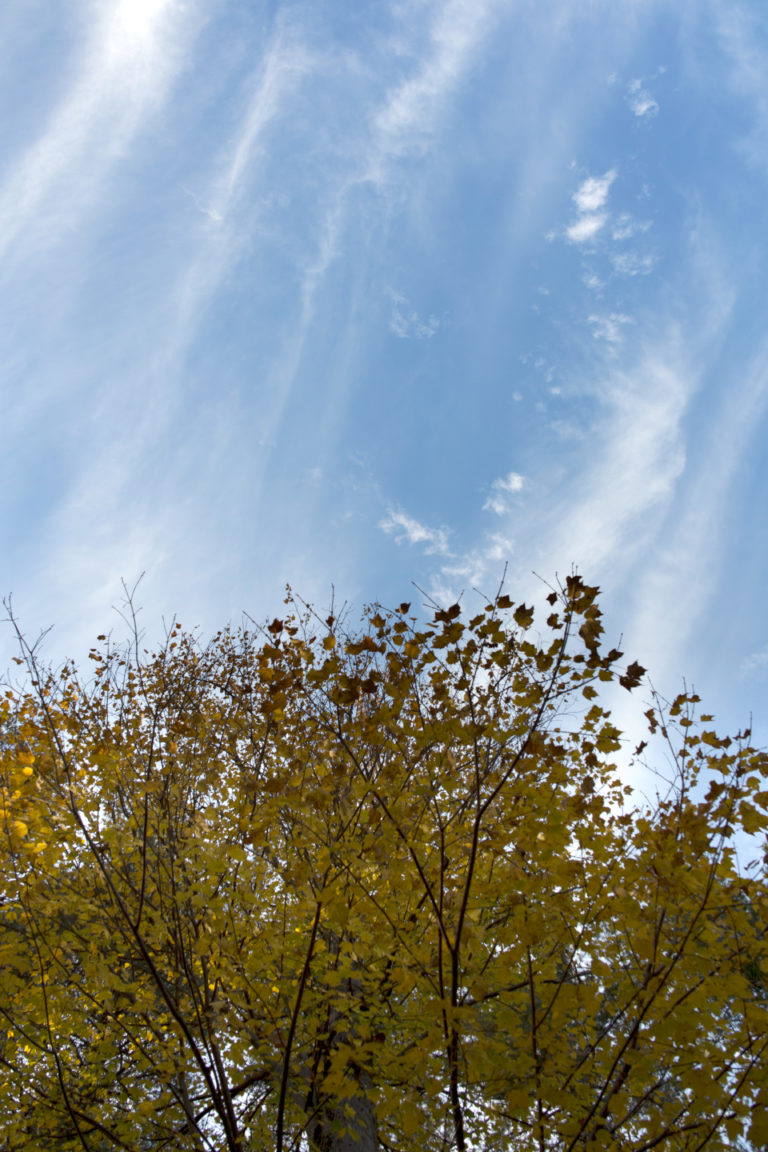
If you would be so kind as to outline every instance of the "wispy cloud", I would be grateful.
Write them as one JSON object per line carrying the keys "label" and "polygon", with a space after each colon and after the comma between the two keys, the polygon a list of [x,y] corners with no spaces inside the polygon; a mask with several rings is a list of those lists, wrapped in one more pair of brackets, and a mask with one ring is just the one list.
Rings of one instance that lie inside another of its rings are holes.
{"label": "wispy cloud", "polygon": [[586,268],[583,274],[582,279],[583,284],[592,291],[601,291],[606,285],[604,280],[591,268]]}
{"label": "wispy cloud", "polygon": [[[723,534],[727,527],[727,511],[732,500],[731,489],[752,440],[759,435],[768,405],[768,341],[742,370],[737,386],[722,397],[701,438],[698,453],[686,470],[688,479],[676,503],[673,526],[668,524],[657,540],[651,563],[646,565],[636,589],[636,612],[630,630],[635,642],[643,640],[656,656],[658,666],[677,676],[683,673],[679,659],[695,627],[700,623],[717,582],[723,562]],[[754,663],[743,671],[760,671],[764,649],[752,656]]]}
{"label": "wispy cloud", "polygon": [[[269,136],[312,71],[315,63],[311,54],[279,23],[253,73],[251,91],[234,129],[212,162],[213,174],[198,193],[189,193],[210,222],[201,229],[188,261],[179,268],[175,286],[169,294],[169,318],[163,343],[155,349],[155,359],[165,374],[169,399],[174,395],[172,385],[181,372],[207,306],[249,248],[254,230],[258,227],[260,194],[265,182],[266,154]],[[307,260],[299,295],[299,316],[289,350],[274,367],[275,384],[270,391],[273,403],[262,420],[262,440],[269,441],[284,404],[286,392],[301,356],[306,332],[311,321],[316,290],[333,255],[336,234],[332,227],[320,234],[318,250]]]}
{"label": "wispy cloud", "polygon": [[[206,311],[238,263],[251,251],[267,172],[267,137],[314,65],[308,53],[278,26],[254,67],[252,81],[230,135],[200,169],[193,186],[176,188],[182,211],[175,227],[185,236],[173,262],[157,257],[158,301],[123,317],[127,331],[117,331],[115,351],[95,339],[77,353],[76,365],[94,358],[100,378],[96,388],[87,377],[76,386],[93,388],[87,405],[73,408],[72,439],[83,437],[90,422],[96,428],[88,452],[67,463],[65,479],[47,516],[46,545],[26,595],[66,605],[77,588],[90,589],[89,600],[78,593],[84,618],[96,619],[112,601],[123,577],[151,570],[156,595],[170,601],[178,558],[194,552],[195,523],[204,524],[219,496],[205,478],[231,416],[212,393],[197,400],[216,417],[204,419],[189,411],[189,354],[203,326]],[[54,126],[34,153],[37,188],[28,227],[16,219],[16,249],[27,254],[50,213],[81,213],[84,232],[89,225],[85,197],[97,194],[97,176],[109,177],[106,160],[92,157],[113,129],[125,147],[185,62],[180,16],[193,13],[193,4],[128,2],[109,6],[87,55],[85,73],[52,121]],[[315,261],[308,261],[299,302],[303,327],[308,325],[315,285],[331,256],[323,234]],[[260,434],[270,435],[284,399],[278,386],[267,391]],[[253,501],[258,498],[259,454],[255,451],[246,471]],[[169,426],[184,422],[186,443],[180,445],[177,431],[164,442],[162,469],[156,463]],[[55,266],[61,291],[67,284],[72,255],[67,253],[65,267]],[[130,331],[138,322],[146,326],[141,339],[130,344]],[[292,354],[299,356],[301,332],[293,331]],[[200,461],[192,476],[185,477],[188,458]],[[274,364],[274,372],[290,371],[291,365]],[[11,180],[12,188],[22,179],[18,170]],[[0,205],[4,207],[10,194],[6,186]],[[205,218],[192,217],[193,204]],[[35,167],[27,157],[26,175]],[[58,155],[72,146],[75,155]],[[35,380],[37,404],[42,389]]]}
{"label": "wispy cloud", "polygon": [[436,334],[440,326],[440,320],[434,315],[430,315],[425,321],[416,310],[411,307],[405,296],[395,292],[390,293],[393,304],[389,325],[389,330],[397,337],[403,339],[430,339]]}
{"label": "wispy cloud", "polygon": [[391,89],[384,105],[374,119],[374,134],[377,145],[372,156],[368,176],[375,181],[381,174],[381,163],[387,154],[411,155],[424,149],[442,111],[446,96],[454,90],[487,32],[496,4],[490,0],[450,0],[434,5],[435,18],[429,30],[430,50],[414,73]]}
{"label": "wispy cloud", "polygon": [[[602,415],[589,440],[581,474],[570,474],[558,495],[558,484],[539,483],[539,500],[527,503],[515,531],[529,542],[525,552],[526,565],[533,565],[548,575],[574,564],[596,581],[608,579],[615,589],[633,569],[663,519],[685,467],[686,453],[681,423],[696,382],[681,352],[679,332],[671,330],[631,368],[612,367],[606,374],[600,392]],[[464,552],[456,550],[448,561],[440,563],[433,576],[433,589],[449,591],[471,584],[482,586],[498,578],[503,564],[514,557],[514,540],[507,534],[485,533],[477,544]],[[512,513],[511,505],[494,507],[494,495],[522,491],[528,481],[513,472],[502,479],[483,507],[503,515]],[[531,594],[533,586],[528,567],[515,575],[525,594]]]}
{"label": "wispy cloud", "polygon": [[[526,596],[535,594],[538,583],[528,566],[549,575],[573,564],[595,581],[607,581],[616,590],[638,564],[645,550],[651,546],[675,496],[687,461],[682,421],[697,381],[681,350],[681,336],[673,327],[631,367],[612,367],[606,372],[599,394],[603,414],[590,435],[581,474],[569,474],[558,495],[558,484],[540,484],[539,499],[523,509],[515,534],[526,538],[525,567],[515,572],[515,582]],[[438,599],[455,598],[462,589],[475,586],[484,589],[498,579],[505,564],[516,559],[515,543],[509,532],[488,532],[470,549],[456,549],[436,565],[429,588]],[[518,473],[510,473],[494,482],[483,507],[501,516],[513,514],[508,496],[523,491],[528,481]],[[663,619],[664,592],[660,590],[654,602]],[[620,329],[626,319],[614,317],[613,322]],[[423,526],[415,524],[416,534]]]}
{"label": "wispy cloud", "polygon": [[768,644],[764,647],[752,653],[743,660],[740,667],[741,674],[745,676],[752,676],[756,674],[762,674],[768,670]]}
{"label": "wispy cloud", "polygon": [[[274,192],[274,132],[306,84],[329,67],[327,59],[307,46],[301,26],[279,19],[254,64],[250,88],[232,132],[179,189],[183,202],[198,213],[185,260],[176,267],[163,302],[163,332],[129,368],[110,373],[116,390],[128,374],[135,419],[124,418],[119,449],[108,435],[76,471],[51,516],[46,560],[39,581],[62,602],[72,587],[88,584],[95,598],[112,597],[122,575],[150,566],[160,583],[172,578],[173,558],[189,552],[190,518],[209,515],[210,509],[186,510],[173,493],[181,462],[174,453],[165,466],[166,493],[162,500],[146,502],[135,489],[155,446],[178,411],[189,355],[209,306],[241,261],[259,248],[261,206]],[[190,38],[199,26],[194,3],[182,5],[173,0],[119,0],[95,27],[72,91],[57,110],[45,138],[31,150],[0,194],[0,251],[31,228],[41,242],[64,231],[64,223],[91,201],[111,165],[169,93],[173,82],[189,60]],[[290,239],[298,273],[292,291],[296,314],[282,346],[271,352],[262,369],[257,444],[273,444],[301,365],[318,298],[328,272],[342,248],[352,191],[376,173],[385,181],[393,163],[423,146],[461,81],[488,28],[494,3],[453,3],[428,8],[426,50],[417,57],[407,78],[388,87],[378,114],[372,116],[368,142],[358,139],[355,150],[317,172],[321,194],[304,222],[300,244]],[[399,541],[422,547],[427,554],[450,555],[447,529],[427,527],[397,509],[381,525]],[[428,340],[440,326],[436,316],[421,317],[403,297],[395,303],[393,330],[398,336]],[[250,500],[259,507],[270,453],[256,450],[247,467]],[[121,525],[117,534],[83,537],[77,526],[84,522]]]}
{"label": "wispy cloud", "polygon": [[625,325],[632,323],[632,318],[626,314],[613,312],[607,315],[602,315],[593,314],[588,317],[588,322],[592,327],[594,338],[615,345],[620,344],[623,338],[622,329]]}
{"label": "wispy cloud", "polygon": [[499,515],[503,515],[508,511],[510,506],[507,497],[512,494],[520,493],[525,487],[525,479],[521,474],[514,472],[509,472],[506,476],[500,477],[493,481],[490,494],[483,505],[483,510],[491,511]]}
{"label": "wispy cloud", "polygon": [[[695,384],[681,355],[679,335],[672,331],[630,369],[614,367],[607,373],[600,391],[603,415],[590,437],[582,475],[570,477],[558,498],[557,489],[542,483],[539,501],[528,506],[516,532],[539,543],[526,549],[526,561],[548,575],[574,563],[597,581],[609,576],[615,587],[637,562],[673,494],[686,462],[681,422]],[[434,573],[434,588],[448,590],[471,583],[482,586],[499,575],[502,564],[513,557],[513,540],[508,536],[489,532],[476,547],[454,555]],[[496,508],[493,496],[522,490],[526,482],[518,473],[510,473],[495,485],[484,507],[501,515],[512,513],[507,500]],[[527,571],[520,571],[516,578],[530,583]]]}
{"label": "wispy cloud", "polygon": [[645,221],[637,220],[626,213],[622,213],[613,225],[611,229],[611,235],[613,240],[619,241],[633,238],[635,236],[647,232],[652,226],[650,221]]}
{"label": "wispy cloud", "polygon": [[589,177],[582,182],[572,197],[579,213],[578,217],[566,230],[565,236],[571,243],[581,244],[593,239],[604,227],[608,219],[607,213],[602,210],[606,205],[611,187],[617,176],[616,169],[611,169],[600,177]]}
{"label": "wispy cloud", "polygon": [[489,586],[497,585],[505,567],[515,551],[513,538],[501,532],[484,534],[480,545],[444,563],[433,574],[429,583],[430,593],[438,603],[448,604],[455,601],[469,589],[476,589],[482,593],[492,590]]}
{"label": "wispy cloud", "polygon": [[[730,478],[760,421],[757,401],[741,431],[729,423],[741,404],[755,300],[764,296],[759,187],[723,162],[734,144],[723,123],[746,126],[756,162],[765,166],[768,89],[760,51],[766,24],[748,0],[708,0],[712,28],[700,20],[687,29],[717,68],[685,88],[686,57],[676,36],[668,47],[685,101],[668,100],[648,61],[660,5],[633,5],[630,24],[602,0],[600,28],[569,0],[556,0],[554,19],[503,0],[393,0],[369,21],[341,20],[335,3],[217,6],[210,0],[71,0],[76,19],[58,63],[46,57],[62,18],[54,14],[37,41],[24,33],[21,50],[40,53],[32,110],[15,124],[0,183],[0,363],[10,383],[1,436],[7,492],[27,485],[5,532],[15,551],[7,578],[44,622],[80,611],[87,631],[119,593],[119,577],[151,570],[150,610],[180,604],[188,622],[228,613],[289,577],[303,590],[330,577],[352,597],[416,576],[437,593],[493,585],[509,560],[523,584],[532,566],[548,577],[575,564],[625,597],[622,618],[647,646],[679,650],[728,561],[716,517],[742,519]],[[706,214],[728,258],[734,317],[711,344],[697,336],[714,328],[689,302],[711,278],[685,258],[686,239]],[[389,377],[414,379],[425,383],[408,396],[412,412],[395,457],[382,441],[393,429],[373,416]],[[466,412],[466,364],[472,365],[478,410],[496,414],[486,437],[472,414],[415,445],[436,401]],[[716,111],[707,154],[671,155],[685,113],[698,101]],[[349,459],[361,444],[370,445],[368,488],[349,479]],[[757,621],[754,642],[739,640],[736,655],[762,667],[765,633]],[[620,79],[614,86],[579,81],[587,57]],[[419,456],[405,495],[396,460]],[[559,202],[555,248],[539,243]],[[718,398],[722,440],[710,433]],[[391,564],[370,562],[383,547]],[[627,130],[598,135],[607,122]]]}
{"label": "wispy cloud", "polygon": [[[421,54],[413,71],[390,86],[382,104],[371,120],[371,143],[360,176],[361,182],[372,184],[382,193],[391,191],[399,161],[424,157],[428,153],[445,112],[456,95],[475,57],[491,29],[496,12],[504,6],[497,0],[438,0],[426,7],[431,16],[427,31],[428,50]],[[413,14],[406,4],[402,10],[408,20]]]}
{"label": "wispy cloud", "polygon": [[613,252],[610,256],[610,261],[615,274],[625,277],[633,277],[641,275],[647,275],[654,270],[656,261],[653,254],[646,252],[630,251],[626,252]]}
{"label": "wispy cloud", "polygon": [[[609,193],[617,177],[617,168],[612,168],[601,176],[588,178],[582,181],[571,197],[580,214],[560,235],[573,245],[580,246],[588,254],[587,259],[582,258],[582,281],[591,291],[602,292],[613,277],[632,278],[649,274],[656,265],[655,253],[628,246],[628,242],[648,231],[652,225],[651,221],[637,219],[625,211],[614,217],[608,210]],[[601,317],[591,315],[587,322],[594,327],[594,335],[613,343],[617,342],[618,330],[615,323],[604,324]],[[600,275],[592,264],[597,261],[604,261],[602,269]],[[555,239],[558,233],[553,231],[547,238]]]}
{"label": "wispy cloud", "polygon": [[208,196],[213,218],[220,221],[236,206],[249,185],[248,178],[264,134],[269,125],[284,111],[285,99],[312,70],[316,63],[312,55],[289,30],[279,26],[268,44],[259,68],[255,72],[253,90],[243,116],[223,158],[222,170]]}
{"label": "wispy cloud", "polygon": [[607,565],[624,567],[636,558],[636,551],[641,545],[643,526],[649,529],[654,520],[648,514],[670,498],[684,466],[685,452],[680,424],[693,384],[672,338],[650,350],[632,370],[618,369],[610,374],[604,386],[605,417],[597,441],[602,447],[565,506],[556,510],[556,552],[591,570],[604,570]]}
{"label": "wispy cloud", "polygon": [[181,66],[186,42],[197,25],[186,8],[171,0],[122,0],[93,9],[95,20],[75,82],[41,137],[32,145],[9,176],[0,194],[0,255],[6,262],[15,243],[23,238],[25,255],[55,243],[73,225],[78,213],[89,203],[110,168],[124,153],[129,142],[164,99]]}
{"label": "wispy cloud", "polygon": [[638,78],[629,83],[627,91],[628,95],[627,99],[630,107],[635,116],[639,118],[655,116],[659,110],[659,104]]}
{"label": "wispy cloud", "polygon": [[448,532],[447,528],[429,528],[402,510],[390,510],[386,518],[380,521],[379,526],[385,532],[394,536],[395,540],[399,543],[405,542],[411,545],[423,545],[427,554],[449,555]]}
{"label": "wispy cloud", "polygon": [[713,0],[711,10],[716,22],[718,42],[726,51],[730,64],[728,79],[733,90],[746,99],[744,121],[750,126],[745,133],[734,137],[737,144],[756,166],[764,171],[768,166],[768,81],[765,65],[765,46],[766,40],[765,11],[762,6],[742,3],[738,0]]}

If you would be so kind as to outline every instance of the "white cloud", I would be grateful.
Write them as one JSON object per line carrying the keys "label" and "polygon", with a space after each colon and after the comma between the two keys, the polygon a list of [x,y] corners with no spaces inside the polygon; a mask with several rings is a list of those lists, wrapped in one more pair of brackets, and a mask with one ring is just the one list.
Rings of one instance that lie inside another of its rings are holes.
{"label": "white cloud", "polygon": [[[254,227],[252,204],[263,177],[257,162],[263,159],[270,132],[311,73],[314,62],[310,54],[279,24],[255,70],[251,92],[234,130],[215,162],[215,173],[201,197],[185,190],[211,223],[203,232],[190,260],[180,274],[172,300],[173,315],[168,325],[162,356],[165,379],[176,377],[197,331],[201,314],[249,246],[244,242]],[[270,402],[263,407],[259,443],[270,444],[301,358],[318,288],[335,254],[342,200],[338,199],[332,212],[323,222],[315,251],[307,256],[300,285],[298,315],[289,345],[272,365],[269,393]]]}
{"label": "white cloud", "polygon": [[[723,538],[733,501],[732,486],[750,446],[760,434],[768,404],[768,341],[764,341],[728,392],[724,394],[708,425],[707,440],[699,449],[696,467],[687,469],[689,479],[675,506],[674,532],[661,539],[637,589],[638,610],[630,632],[656,654],[654,665],[676,676],[681,674],[680,656],[694,628],[706,630],[706,613],[724,558]],[[741,666],[745,674],[760,672],[768,659],[768,647],[753,653]],[[719,328],[715,319],[697,351],[697,360]],[[732,596],[732,588],[726,588],[725,596]]]}
{"label": "white cloud", "polygon": [[508,505],[501,494],[492,492],[488,497],[483,505],[483,510],[491,511],[500,516],[504,514],[508,511]]}
{"label": "white cloud", "polygon": [[740,668],[741,674],[747,676],[757,674],[761,674],[768,669],[768,644],[761,649],[754,652],[742,661]]}
{"label": "white cloud", "polygon": [[498,515],[502,515],[510,509],[505,495],[518,493],[524,489],[526,483],[525,479],[521,474],[514,472],[509,472],[506,476],[497,478],[491,485],[491,491],[483,506],[483,510],[492,511]]}
{"label": "white cloud", "polygon": [[622,341],[622,326],[633,322],[630,316],[622,313],[611,313],[606,316],[593,314],[588,317],[588,323],[593,327],[593,338],[603,340],[613,345],[618,344]]}
{"label": "white cloud", "polygon": [[623,253],[612,253],[611,258],[611,263],[615,272],[619,275],[630,277],[649,274],[655,266],[655,259],[651,254],[634,252],[627,252]]}
{"label": "white cloud", "polygon": [[181,65],[185,41],[192,28],[181,20],[187,10],[172,0],[122,0],[94,8],[100,18],[95,20],[78,77],[44,134],[30,148],[10,176],[0,194],[0,255],[4,255],[19,236],[29,250],[44,247],[66,234],[74,218],[91,200],[111,166],[120,158],[149,115],[161,104]]}
{"label": "white cloud", "polygon": [[573,243],[583,243],[594,238],[607,222],[607,216],[603,213],[584,215],[566,229],[566,237]]}
{"label": "white cloud", "polygon": [[711,7],[717,23],[718,42],[728,55],[731,65],[729,79],[731,85],[741,98],[746,97],[749,119],[746,134],[737,139],[738,145],[758,168],[765,170],[768,154],[768,81],[765,64],[764,6],[743,4],[728,0],[716,0]]}
{"label": "white cloud", "polygon": [[446,528],[429,528],[401,510],[390,510],[386,518],[379,522],[379,526],[383,531],[394,536],[398,543],[405,542],[411,545],[424,544],[426,554],[449,555],[448,532]]}
{"label": "white cloud", "polygon": [[[609,571],[614,586],[635,561],[646,535],[654,529],[653,509],[661,509],[671,497],[686,460],[680,424],[694,384],[680,357],[678,337],[674,333],[649,350],[632,371],[610,370],[601,388],[604,416],[589,438],[592,447],[585,457],[583,473],[571,479],[560,503],[550,495],[548,542],[543,544],[540,562],[542,571],[555,571],[565,560],[602,579]],[[530,509],[541,520],[542,510]]]}
{"label": "white cloud", "polygon": [[594,291],[598,291],[605,287],[605,281],[601,280],[599,276],[591,269],[585,272],[582,279],[585,286]]}
{"label": "white cloud", "polygon": [[[62,609],[80,595],[83,614],[96,618],[119,590],[120,578],[148,569],[167,605],[177,593],[173,586],[185,556],[194,548],[188,510],[198,501],[194,515],[204,531],[216,532],[215,517],[207,521],[216,486],[200,480],[207,460],[215,458],[216,428],[210,420],[201,441],[190,430],[187,452],[201,461],[197,488],[187,484],[181,497],[175,483],[182,453],[166,449],[162,492],[146,500],[142,476],[158,476],[152,464],[172,419],[178,417],[188,379],[185,360],[199,332],[201,316],[245,250],[252,230],[254,191],[263,181],[264,140],[307,70],[307,57],[279,31],[268,43],[253,71],[254,82],[231,138],[224,138],[210,176],[196,191],[179,188],[181,203],[194,204],[208,218],[190,226],[186,262],[171,270],[173,276],[154,315],[163,321],[121,361],[118,353],[105,353],[100,368],[104,382],[91,403],[93,425],[100,429],[91,449],[73,466],[46,526],[46,549],[35,585]],[[94,67],[86,76],[104,96],[118,135],[132,125],[137,130],[151,91],[154,101],[164,89],[160,82],[178,43],[166,44],[161,33],[166,24],[148,24],[147,5],[108,5],[116,21],[124,8],[128,24],[114,32],[110,60],[117,75],[105,77]],[[42,182],[32,217],[20,238],[26,246],[49,209],[74,213],[94,184],[101,160],[91,166],[91,152],[108,134],[98,109],[85,111],[85,81],[76,87],[83,122],[81,138],[71,137],[73,97],[50,123],[59,128],[59,140],[78,144],[70,172],[67,157],[59,170],[42,164],[44,148],[36,152]],[[330,255],[323,235],[316,262],[311,262],[302,283],[301,324],[305,325],[315,282]],[[267,388],[258,438],[266,440],[273,435],[285,389]],[[158,73],[129,84],[130,63],[141,49],[146,65]],[[258,504],[262,470],[254,464],[249,477],[250,500]],[[299,357],[303,330],[298,324],[291,334],[291,352]],[[191,11],[191,5],[153,3],[152,11]],[[120,414],[119,435],[109,435],[116,407]],[[48,151],[55,151],[53,130],[46,137]],[[115,109],[120,92],[128,108]],[[273,375],[291,368],[281,361]],[[90,600],[73,590],[89,589]],[[83,522],[93,526],[88,533],[81,532]],[[139,28],[147,26],[145,39],[139,38]],[[58,195],[63,184],[70,199]],[[0,210],[0,240],[5,221]],[[227,418],[221,404],[222,431]],[[103,176],[113,179],[104,162]],[[65,289],[62,277],[56,292]]]}
{"label": "white cloud", "polygon": [[280,28],[267,47],[254,89],[241,122],[227,152],[223,170],[211,194],[213,218],[223,219],[247,186],[247,178],[266,129],[281,111],[286,96],[297,87],[297,83],[311,70],[312,62],[311,55]]}
{"label": "white cloud", "polygon": [[426,321],[410,306],[406,298],[399,293],[390,292],[393,303],[393,309],[389,324],[390,331],[399,338],[404,339],[412,338],[421,339],[428,339],[434,337],[440,326],[440,321],[436,316],[430,315]]}
{"label": "white cloud", "polygon": [[[506,565],[514,553],[513,540],[500,533],[491,533],[484,536],[482,544],[440,567],[430,581],[431,594],[437,602],[446,604],[456,602],[467,588],[474,588],[482,591],[494,591]],[[491,589],[486,588],[490,582]]]}
{"label": "white cloud", "polygon": [[659,106],[656,100],[648,93],[644,91],[639,93],[631,99],[630,104],[632,110],[637,117],[641,117],[649,115],[654,115],[659,111]]}
{"label": "white cloud", "polygon": [[492,488],[511,493],[521,491],[525,485],[525,478],[520,474],[513,472],[509,472],[506,477],[499,478],[493,482]]}
{"label": "white cloud", "polygon": [[[615,592],[623,587],[631,600],[625,607],[625,652],[653,668],[660,684],[680,675],[683,648],[711,593],[717,565],[719,530],[729,478],[743,455],[745,436],[757,427],[768,402],[765,361],[757,357],[736,405],[730,402],[720,451],[714,468],[709,464],[710,453],[699,454],[694,474],[687,454],[682,422],[698,385],[703,346],[694,347],[673,327],[646,344],[647,350],[630,370],[612,369],[598,392],[604,415],[589,437],[581,473],[569,471],[548,490],[540,484],[541,503],[528,505],[517,532],[522,538],[539,540],[536,548],[526,545],[525,566],[513,574],[519,596],[535,592],[535,581],[526,570],[532,565],[543,574],[551,574],[573,563],[593,581],[607,584]],[[453,601],[464,588],[485,587],[499,577],[504,562],[514,559],[513,541],[485,533],[478,545],[439,564],[431,585],[439,599]],[[768,664],[768,647],[745,660],[742,672],[761,672]],[[621,312],[607,316],[620,328],[628,321]],[[485,507],[494,512],[493,491]],[[499,479],[517,486],[509,476]]]}
{"label": "white cloud", "polygon": [[589,177],[581,183],[572,197],[579,213],[578,217],[566,230],[565,235],[570,242],[580,244],[593,239],[604,227],[608,220],[608,214],[603,210],[606,206],[610,189],[617,176],[616,169],[611,169],[599,177]]}
{"label": "white cloud", "polygon": [[631,238],[636,235],[641,234],[649,230],[651,226],[651,222],[634,220],[629,214],[621,214],[611,230],[611,235],[614,240],[623,240]]}
{"label": "white cloud", "polygon": [[590,177],[584,180],[572,197],[580,213],[595,213],[605,206],[611,186],[618,175],[615,169],[611,169],[601,177]]}
{"label": "white cloud", "polygon": [[642,85],[641,80],[634,80],[628,86],[628,103],[636,117],[655,116],[659,110],[658,102]]}
{"label": "white cloud", "polygon": [[436,17],[430,31],[432,49],[421,66],[413,75],[390,90],[385,104],[374,120],[375,147],[371,156],[366,178],[376,183],[381,182],[385,174],[384,166],[387,156],[407,155],[423,151],[440,115],[446,99],[459,82],[487,31],[495,5],[493,0],[449,0],[435,6]]}

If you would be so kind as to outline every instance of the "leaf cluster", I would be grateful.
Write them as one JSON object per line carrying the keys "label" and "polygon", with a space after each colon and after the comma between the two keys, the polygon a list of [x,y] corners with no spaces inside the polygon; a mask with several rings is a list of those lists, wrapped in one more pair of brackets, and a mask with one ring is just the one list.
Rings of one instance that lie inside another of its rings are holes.
{"label": "leaf cluster", "polygon": [[615,679],[631,691],[645,672],[614,649],[604,653],[597,591],[575,576],[551,596],[545,633],[534,635],[534,610],[501,595],[468,620],[455,604],[422,621],[408,610],[370,609],[357,633],[288,601],[288,612],[263,630],[222,631],[205,647],[176,624],[156,654],[102,645],[92,651],[92,673],[46,672],[21,642],[31,681],[0,704],[2,788],[0,910],[0,1118],[5,1149],[281,1150],[531,1148],[699,1149],[768,1142],[766,868],[740,869],[736,848],[742,836],[764,837],[768,821],[767,759],[742,739],[730,742],[696,721],[693,695],[649,708],[649,739],[666,740],[673,776],[654,804],[637,807],[615,763],[624,746],[599,693]]}

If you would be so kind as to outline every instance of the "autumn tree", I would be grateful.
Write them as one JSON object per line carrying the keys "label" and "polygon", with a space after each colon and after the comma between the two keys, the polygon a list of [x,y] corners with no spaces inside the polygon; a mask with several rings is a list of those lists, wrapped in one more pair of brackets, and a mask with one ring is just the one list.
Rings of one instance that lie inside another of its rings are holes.
{"label": "autumn tree", "polygon": [[45,668],[20,638],[26,681],[5,691],[0,718],[2,786],[0,905],[0,1145],[5,1152],[139,1150],[193,1152],[466,1150],[715,1149],[768,1146],[768,896],[765,861],[741,867],[737,849],[764,836],[768,822],[767,757],[746,742],[718,737],[692,695],[648,702],[649,741],[658,772],[653,800],[637,800],[625,778],[629,756],[600,694],[614,682],[636,690],[645,670],[604,647],[596,589],[574,576],[551,595],[546,627],[536,632],[532,609],[500,595],[467,620],[457,604],[423,617],[373,608],[356,632],[288,602],[286,615],[263,629],[223,631],[205,646],[176,624],[155,654],[99,640],[89,675]]}

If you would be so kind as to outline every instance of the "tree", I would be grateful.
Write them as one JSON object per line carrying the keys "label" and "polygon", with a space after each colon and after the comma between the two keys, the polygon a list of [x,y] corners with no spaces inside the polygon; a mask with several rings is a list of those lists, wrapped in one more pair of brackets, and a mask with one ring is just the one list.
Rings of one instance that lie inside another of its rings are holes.
{"label": "tree", "polygon": [[2,700],[2,878],[0,882],[0,1145],[5,1152],[83,1149],[358,1152],[455,1149],[716,1149],[768,1145],[768,889],[765,862],[740,868],[736,846],[768,828],[768,758],[740,738],[719,738],[691,694],[648,707],[649,738],[666,756],[654,802],[637,801],[614,761],[624,747],[599,694],[615,680],[631,691],[645,670],[602,647],[597,591],[575,576],[551,596],[545,634],[534,639],[533,610],[500,595],[467,621],[456,604],[421,622],[405,603],[393,613],[374,607],[354,633],[289,601],[287,617],[261,630],[222,631],[204,647],[176,623],[156,654],[99,641],[90,676],[47,670],[21,638],[28,680]]}

